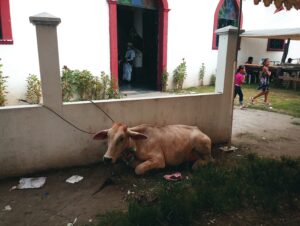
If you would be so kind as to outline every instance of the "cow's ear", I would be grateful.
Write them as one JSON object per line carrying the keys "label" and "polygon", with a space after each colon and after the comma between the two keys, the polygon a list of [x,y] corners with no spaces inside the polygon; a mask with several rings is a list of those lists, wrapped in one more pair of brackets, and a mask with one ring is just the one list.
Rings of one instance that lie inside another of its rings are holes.
{"label": "cow's ear", "polygon": [[147,136],[141,133],[135,132],[128,129],[127,132],[130,137],[135,140],[145,139],[149,138]]}
{"label": "cow's ear", "polygon": [[97,140],[106,139],[108,136],[108,131],[110,130],[103,130],[101,131],[100,131],[94,135],[93,139]]}

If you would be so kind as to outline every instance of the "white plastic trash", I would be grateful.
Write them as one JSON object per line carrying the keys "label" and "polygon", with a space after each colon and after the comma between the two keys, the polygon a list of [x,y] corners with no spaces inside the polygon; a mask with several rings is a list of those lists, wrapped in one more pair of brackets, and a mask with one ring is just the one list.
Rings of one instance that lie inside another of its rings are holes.
{"label": "white plastic trash", "polygon": [[74,175],[72,176],[65,181],[68,183],[69,183],[73,184],[78,182],[82,180],[83,178],[83,177],[78,175]]}
{"label": "white plastic trash", "polygon": [[13,208],[9,205],[8,205],[4,207],[3,211],[11,211],[12,209]]}
{"label": "white plastic trash", "polygon": [[11,189],[11,190],[18,189],[27,189],[40,188],[44,185],[46,181],[46,177],[39,177],[35,178],[22,178],[19,180],[19,184],[17,186],[13,186]]}

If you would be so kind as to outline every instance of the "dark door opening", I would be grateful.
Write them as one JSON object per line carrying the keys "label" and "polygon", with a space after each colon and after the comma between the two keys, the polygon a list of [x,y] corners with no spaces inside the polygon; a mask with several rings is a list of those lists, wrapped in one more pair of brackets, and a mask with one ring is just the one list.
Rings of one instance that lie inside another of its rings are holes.
{"label": "dark door opening", "polygon": [[[119,85],[121,90],[141,89],[148,90],[156,90],[157,88],[158,48],[158,11],[154,10],[118,5],[117,10],[118,36],[118,55],[119,65],[118,63]],[[123,81],[123,70],[124,60],[128,43],[132,43],[135,54],[135,58],[132,64],[132,73],[131,82]]]}

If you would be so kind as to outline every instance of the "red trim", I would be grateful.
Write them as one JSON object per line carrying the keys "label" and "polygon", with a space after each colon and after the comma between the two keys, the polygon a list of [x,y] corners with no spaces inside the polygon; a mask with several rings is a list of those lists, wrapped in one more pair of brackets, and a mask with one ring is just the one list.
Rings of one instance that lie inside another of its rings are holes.
{"label": "red trim", "polygon": [[[217,6],[214,16],[213,32],[213,36],[212,40],[213,40],[212,44],[212,48],[213,50],[217,50],[218,49],[216,45],[216,36],[215,32],[218,28],[217,29],[218,25],[218,18],[219,12],[224,2],[224,0],[220,0]],[[240,8],[240,4],[239,0],[235,0],[236,5],[238,9]],[[243,21],[243,14],[242,12],[241,18],[241,22],[240,25],[242,29]]]}
{"label": "red trim", "polygon": [[0,44],[13,44],[12,31],[11,26],[10,11],[9,0],[0,0],[0,8],[1,24],[0,26],[2,26],[2,39],[0,39]]}
{"label": "red trim", "polygon": [[158,52],[159,50],[158,55],[157,82],[157,88],[158,90],[162,90],[162,81],[161,83],[162,77],[162,73],[167,70],[167,54],[168,34],[168,12],[170,11],[168,8],[168,4],[167,0],[164,0],[160,3],[162,3],[162,7],[159,12],[159,25]]}
{"label": "red trim", "polygon": [[110,64],[111,74],[114,86],[114,89],[117,89],[118,85],[118,45],[117,36],[118,38],[117,29],[117,4],[116,0],[108,0],[109,8],[109,22],[110,42]]}
{"label": "red trim", "polygon": [[[158,52],[158,59],[157,89],[161,90],[162,86],[161,85],[161,76],[163,71],[167,69],[167,56],[168,22],[168,11],[169,13],[168,4],[168,0],[159,0],[159,29]],[[111,74],[116,86],[118,83],[118,57],[117,24],[117,0],[107,0],[109,7],[109,16],[110,48],[110,62]]]}

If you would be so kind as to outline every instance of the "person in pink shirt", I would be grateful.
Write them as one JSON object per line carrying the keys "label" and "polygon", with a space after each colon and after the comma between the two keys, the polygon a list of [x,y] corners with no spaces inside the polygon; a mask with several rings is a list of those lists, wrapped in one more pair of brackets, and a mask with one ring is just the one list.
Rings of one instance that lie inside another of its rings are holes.
{"label": "person in pink shirt", "polygon": [[245,106],[243,103],[243,94],[242,89],[241,87],[245,80],[245,76],[246,72],[245,67],[244,65],[240,65],[237,70],[235,75],[234,88],[234,100],[237,94],[238,96],[239,94],[239,101],[242,108],[242,109],[246,107]]}

